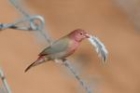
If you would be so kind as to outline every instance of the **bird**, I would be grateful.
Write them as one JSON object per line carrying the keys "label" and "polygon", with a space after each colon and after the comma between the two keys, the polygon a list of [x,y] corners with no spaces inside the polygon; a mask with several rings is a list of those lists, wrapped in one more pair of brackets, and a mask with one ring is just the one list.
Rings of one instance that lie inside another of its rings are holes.
{"label": "bird", "polygon": [[77,29],[70,32],[70,33],[55,41],[41,52],[38,56],[39,56],[36,61],[35,61],[26,68],[25,71],[26,72],[33,67],[38,65],[52,60],[54,61],[56,59],[64,60],[69,56],[73,54],[77,49],[79,46],[81,42],[82,41],[87,38],[89,38],[89,34],[87,34],[87,32],[85,30],[81,29]]}

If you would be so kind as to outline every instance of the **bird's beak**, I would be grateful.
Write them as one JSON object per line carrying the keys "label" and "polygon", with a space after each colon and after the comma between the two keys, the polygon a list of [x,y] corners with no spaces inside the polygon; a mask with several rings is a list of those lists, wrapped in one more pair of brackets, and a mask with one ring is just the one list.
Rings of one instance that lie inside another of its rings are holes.
{"label": "bird's beak", "polygon": [[90,35],[89,34],[85,34],[85,35],[86,38],[90,38]]}

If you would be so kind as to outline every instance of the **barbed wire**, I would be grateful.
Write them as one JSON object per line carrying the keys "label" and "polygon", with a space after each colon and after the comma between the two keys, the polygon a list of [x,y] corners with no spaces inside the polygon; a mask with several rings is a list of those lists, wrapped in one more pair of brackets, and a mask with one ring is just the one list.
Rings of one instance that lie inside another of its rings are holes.
{"label": "barbed wire", "polygon": [[70,64],[69,60],[65,60],[64,63],[64,64],[71,72],[79,82],[81,86],[83,86],[86,92],[88,93],[92,93],[91,89],[86,83],[83,79],[82,81],[82,77],[81,79],[78,74],[71,64]]}
{"label": "barbed wire", "polygon": [[26,12],[28,11],[24,11],[26,10],[20,7],[22,6],[19,6],[19,1],[22,1],[20,0],[16,1],[18,0],[9,0],[9,1],[16,9],[17,10],[18,10],[21,15],[27,18],[30,17],[29,13]]}
{"label": "barbed wire", "polygon": [[2,69],[0,67],[0,76],[2,83],[2,88],[0,88],[0,93],[11,93],[11,91],[8,84],[5,76]]}
{"label": "barbed wire", "polygon": [[[48,31],[45,28],[45,22],[42,16],[37,15],[37,16],[30,15],[29,13],[25,11],[26,10],[20,7],[18,3],[20,3],[16,1],[18,0],[9,0],[9,1],[20,13],[24,18],[20,19],[20,20],[13,23],[5,24],[0,24],[0,31],[7,29],[23,30],[26,31],[39,31],[40,33],[46,40],[49,44],[52,44],[53,40],[50,35]],[[92,93],[92,92],[89,86],[87,86],[87,85],[81,77],[77,74],[76,69],[75,71],[72,65],[70,65],[70,61],[66,59],[64,63],[65,67],[67,67],[78,81],[79,81],[80,85],[85,89],[86,93]],[[25,24],[29,26],[24,27],[26,26],[19,26],[19,24]],[[36,23],[35,20],[38,20],[39,22],[40,23]],[[8,85],[4,87],[8,87],[6,88],[9,89]],[[11,90],[7,91],[7,93],[11,93],[12,92],[8,92]],[[3,80],[2,77],[1,79]]]}
{"label": "barbed wire", "polygon": [[[32,28],[36,28],[37,25],[36,24],[34,20],[34,19],[33,17],[32,19],[33,15],[31,15],[27,12],[28,11],[22,8],[24,7],[19,6],[19,0],[18,1],[16,0],[9,0],[10,3],[14,6],[16,10],[18,10],[21,15],[28,21],[30,26],[32,29],[32,31],[37,30]],[[54,40],[50,37],[50,36],[49,32],[45,29],[44,30],[45,26],[44,28],[45,24],[45,22],[43,17],[39,15],[37,16],[41,17],[37,19],[41,21],[39,22],[43,23],[39,25],[43,28],[38,29],[38,30],[40,33],[45,39],[46,40],[48,41],[46,42],[52,43],[50,42]]]}

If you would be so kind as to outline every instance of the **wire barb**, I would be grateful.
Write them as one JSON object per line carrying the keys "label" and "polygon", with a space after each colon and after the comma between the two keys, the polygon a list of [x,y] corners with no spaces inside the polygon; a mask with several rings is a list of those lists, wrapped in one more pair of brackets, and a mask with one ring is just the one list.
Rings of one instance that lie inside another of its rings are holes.
{"label": "wire barb", "polygon": [[[20,5],[19,7],[19,2],[18,1],[20,0],[9,0],[12,5],[21,13],[21,15],[28,19],[31,15],[24,9],[23,10],[23,6],[22,9]],[[51,44],[53,42],[50,42],[54,40],[51,38],[49,32],[45,29],[44,31],[44,28],[40,29],[42,28],[38,29],[38,30],[40,33],[45,39],[46,41],[47,39],[47,42]],[[29,20],[31,27],[34,28],[35,26],[33,22],[35,22],[33,20]],[[46,23],[42,24],[42,26],[41,27],[45,25],[45,24]],[[43,22],[45,22],[44,20]],[[40,17],[41,17],[41,16],[40,15]],[[43,17],[42,16],[42,18],[43,18]],[[27,29],[26,28],[26,30],[27,30]],[[30,30],[30,29],[29,28],[29,30]],[[37,29],[36,28],[36,30],[37,30]]]}
{"label": "wire barb", "polygon": [[[10,29],[20,30],[29,31],[37,31],[43,29],[44,27],[45,22],[43,17],[38,15],[37,16],[33,16],[28,18],[21,19],[13,23],[6,24],[2,24],[1,22],[0,26],[0,30],[4,30],[9,28]],[[25,26],[26,25],[28,26]]]}

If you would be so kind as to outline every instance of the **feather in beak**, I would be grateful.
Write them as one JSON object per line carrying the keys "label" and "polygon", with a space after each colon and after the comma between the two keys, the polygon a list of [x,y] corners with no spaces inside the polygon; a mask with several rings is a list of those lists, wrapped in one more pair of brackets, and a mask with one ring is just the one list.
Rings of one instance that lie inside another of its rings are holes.
{"label": "feather in beak", "polygon": [[98,52],[99,58],[100,56],[102,60],[105,61],[106,61],[108,54],[108,52],[105,46],[97,37],[90,35],[88,39],[91,44],[95,47],[97,54]]}

